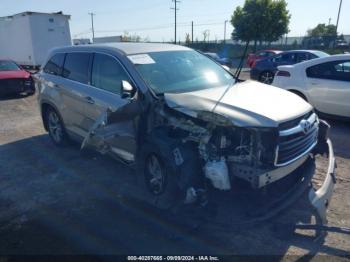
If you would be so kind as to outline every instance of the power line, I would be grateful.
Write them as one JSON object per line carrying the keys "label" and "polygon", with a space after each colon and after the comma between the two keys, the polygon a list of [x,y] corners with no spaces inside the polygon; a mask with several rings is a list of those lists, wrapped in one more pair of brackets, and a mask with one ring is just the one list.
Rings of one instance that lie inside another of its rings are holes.
{"label": "power line", "polygon": [[88,13],[91,17],[92,31],[92,41],[94,44],[95,37],[94,24],[94,20],[93,19],[94,15],[97,15],[95,13],[91,12],[89,13]]}

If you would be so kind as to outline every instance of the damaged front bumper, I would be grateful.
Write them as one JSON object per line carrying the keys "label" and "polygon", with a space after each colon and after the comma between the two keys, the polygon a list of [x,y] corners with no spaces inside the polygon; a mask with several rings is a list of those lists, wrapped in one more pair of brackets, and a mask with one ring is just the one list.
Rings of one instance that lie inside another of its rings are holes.
{"label": "damaged front bumper", "polygon": [[336,162],[333,149],[332,143],[328,138],[327,142],[328,148],[328,152],[327,152],[329,160],[328,165],[328,170],[323,184],[317,191],[313,188],[310,189],[309,194],[309,198],[310,202],[317,212],[320,220],[319,222],[323,224],[327,224],[327,219],[326,212],[330,202],[333,192],[334,187],[336,183]]}

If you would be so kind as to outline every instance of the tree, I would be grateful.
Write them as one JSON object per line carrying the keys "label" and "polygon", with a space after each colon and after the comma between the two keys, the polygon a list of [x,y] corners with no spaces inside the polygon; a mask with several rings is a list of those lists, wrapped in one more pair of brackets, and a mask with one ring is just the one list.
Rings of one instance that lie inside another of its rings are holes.
{"label": "tree", "polygon": [[280,37],[289,32],[288,28],[291,17],[287,8],[287,4],[285,0],[246,0],[244,6],[236,8],[231,18],[231,23],[234,27],[234,31],[232,35],[234,40],[239,40],[247,42],[250,41],[254,41],[254,49],[256,50],[257,43],[265,41],[270,43],[279,39]]}
{"label": "tree", "polygon": [[190,35],[191,34],[187,33],[185,35],[185,41],[186,45],[190,45],[191,41]]}
{"label": "tree", "polygon": [[323,43],[326,47],[328,47],[332,44],[331,43],[335,41],[337,37],[337,30],[335,25],[331,24],[328,25],[324,24],[318,24],[315,28],[311,29],[308,30],[307,33],[311,42],[315,40],[313,39],[321,39]]}
{"label": "tree", "polygon": [[209,35],[209,30],[206,30],[202,32],[203,36],[203,42],[207,42],[206,41]]}
{"label": "tree", "polygon": [[336,30],[336,26],[332,24],[327,25],[325,24],[318,24],[315,28],[311,29],[308,30],[308,36],[313,37],[333,36],[336,36],[337,34]]}
{"label": "tree", "polygon": [[129,32],[125,31],[124,32],[121,39],[122,39],[122,42],[139,42],[141,41],[141,37],[135,33],[132,35],[129,34]]}

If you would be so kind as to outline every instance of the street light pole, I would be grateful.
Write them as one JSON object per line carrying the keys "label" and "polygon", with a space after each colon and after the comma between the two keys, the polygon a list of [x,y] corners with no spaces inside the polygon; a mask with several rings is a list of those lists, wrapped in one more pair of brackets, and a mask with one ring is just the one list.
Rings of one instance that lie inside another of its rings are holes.
{"label": "street light pole", "polygon": [[342,6],[342,0],[340,0],[340,3],[338,13],[336,27],[336,34],[338,32],[338,28],[340,15]]}
{"label": "street light pole", "polygon": [[87,13],[91,16],[92,32],[92,41],[94,44],[95,36],[94,27],[94,23],[93,16],[96,14],[92,12],[91,13]]}
{"label": "street light pole", "polygon": [[228,21],[229,20],[225,20],[224,25],[224,43],[226,43],[226,25]]}
{"label": "street light pole", "polygon": [[175,21],[174,36],[174,42],[176,45],[177,41],[177,12],[179,9],[177,7],[177,3],[181,2],[178,0],[172,0],[174,3],[174,8],[170,8],[174,10]]}

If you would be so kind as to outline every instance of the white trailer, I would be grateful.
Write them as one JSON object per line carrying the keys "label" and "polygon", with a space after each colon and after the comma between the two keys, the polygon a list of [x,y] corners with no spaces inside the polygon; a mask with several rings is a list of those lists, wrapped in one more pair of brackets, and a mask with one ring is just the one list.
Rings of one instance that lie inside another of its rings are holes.
{"label": "white trailer", "polygon": [[15,15],[4,17],[0,17],[0,59],[10,59],[21,65],[31,67],[39,67],[45,60],[49,51],[50,50],[55,47],[71,45],[71,38],[69,24],[70,15],[61,14],[63,12],[53,13],[24,12]]}

